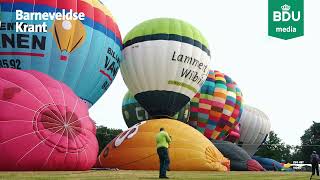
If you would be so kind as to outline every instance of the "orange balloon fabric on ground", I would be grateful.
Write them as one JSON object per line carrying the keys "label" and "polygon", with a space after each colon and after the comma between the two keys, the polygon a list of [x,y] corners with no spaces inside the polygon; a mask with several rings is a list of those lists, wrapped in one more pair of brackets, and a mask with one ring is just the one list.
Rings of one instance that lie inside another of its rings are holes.
{"label": "orange balloon fabric on ground", "polygon": [[99,163],[102,167],[111,168],[115,168],[131,170],[159,170],[159,161],[156,149],[155,137],[161,127],[165,128],[168,133],[173,138],[169,148],[170,164],[170,169],[176,171],[225,171],[229,170],[230,165],[230,161],[222,155],[216,147],[205,137],[199,132],[188,125],[178,121],[173,121],[169,119],[158,119],[150,121],[144,121],[133,126],[119,135],[108,144],[101,153],[98,158]]}

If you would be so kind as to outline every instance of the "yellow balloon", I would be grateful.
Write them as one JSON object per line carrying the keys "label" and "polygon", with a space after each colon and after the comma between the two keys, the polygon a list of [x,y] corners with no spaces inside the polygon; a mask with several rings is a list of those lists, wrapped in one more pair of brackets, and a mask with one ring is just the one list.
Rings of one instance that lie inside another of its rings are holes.
{"label": "yellow balloon", "polygon": [[168,133],[173,138],[169,148],[170,166],[170,170],[181,171],[228,171],[230,166],[230,161],[222,155],[219,151],[209,140],[196,130],[186,124],[175,120],[165,119],[157,119],[155,120],[144,121],[133,126],[111,141],[104,149],[98,157],[98,163],[101,167],[134,170],[155,170],[159,169],[159,161],[156,149],[155,137],[161,127],[165,128]]}
{"label": "yellow balloon", "polygon": [[84,25],[78,20],[56,20],[50,31],[52,32],[54,39],[61,51],[65,51],[69,53],[70,53],[80,46],[84,41],[86,36],[86,31]]}

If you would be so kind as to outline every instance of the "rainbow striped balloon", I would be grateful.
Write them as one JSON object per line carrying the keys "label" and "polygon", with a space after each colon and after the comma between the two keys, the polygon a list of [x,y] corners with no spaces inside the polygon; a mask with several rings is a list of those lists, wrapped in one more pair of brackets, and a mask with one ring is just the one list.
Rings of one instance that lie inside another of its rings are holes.
{"label": "rainbow striped balloon", "polygon": [[[0,68],[11,68],[29,70],[36,70],[47,74],[58,80],[63,82],[73,89],[76,94],[91,105],[97,101],[109,87],[115,77],[120,66],[122,45],[122,41],[118,27],[113,18],[109,10],[98,0],[1,0],[0,9],[1,16],[0,45]],[[84,18],[80,19],[60,19],[62,14],[66,14],[84,13]],[[33,32],[31,28],[34,25],[40,25],[46,23],[46,30],[40,29],[36,29],[43,32]],[[17,19],[17,11],[23,11],[23,20]],[[24,28],[20,27],[19,23],[24,23]],[[60,15],[53,16],[60,13]]]}
{"label": "rainbow striped balloon", "polygon": [[199,92],[194,97],[191,101],[190,108],[190,115],[189,124],[205,135],[207,138],[211,139],[224,140],[227,136],[234,128],[239,122],[242,111],[242,94],[236,83],[232,79],[226,75],[218,71],[214,71],[210,70],[207,78],[204,84],[201,88]]}

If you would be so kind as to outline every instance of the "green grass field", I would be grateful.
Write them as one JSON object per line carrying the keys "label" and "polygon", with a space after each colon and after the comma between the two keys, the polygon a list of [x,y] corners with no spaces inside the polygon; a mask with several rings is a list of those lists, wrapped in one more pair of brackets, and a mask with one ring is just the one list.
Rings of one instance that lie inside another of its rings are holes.
{"label": "green grass field", "polygon": [[[117,171],[110,171],[102,170],[100,171],[82,171],[74,172],[76,171],[44,172],[0,172],[0,179],[50,179],[117,179],[117,180],[121,179],[125,180],[132,179],[158,179],[158,171],[127,171],[123,170]],[[310,178],[310,172],[196,172],[168,172],[168,176],[172,179],[204,179],[221,179],[225,180],[229,179],[244,180],[255,180],[259,179],[278,180],[284,180],[291,179],[300,180],[305,180]],[[320,179],[316,177],[313,179]]]}

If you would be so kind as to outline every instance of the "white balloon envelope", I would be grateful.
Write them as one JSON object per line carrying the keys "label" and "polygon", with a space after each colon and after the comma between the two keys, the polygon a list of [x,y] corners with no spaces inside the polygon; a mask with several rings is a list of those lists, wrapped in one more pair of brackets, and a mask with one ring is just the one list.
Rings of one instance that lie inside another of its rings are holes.
{"label": "white balloon envelope", "polygon": [[137,100],[148,112],[152,116],[172,116],[182,108],[198,91],[206,79],[209,69],[210,53],[207,42],[200,32],[193,26],[183,21],[169,18],[158,18],[143,22],[132,29],[125,38],[124,43],[123,55],[124,59],[120,67],[123,78],[127,86]]}
{"label": "white balloon envelope", "polygon": [[249,155],[252,156],[256,153],[261,144],[264,143],[270,131],[271,125],[270,121],[268,117],[265,113],[258,109],[250,106],[248,105],[244,105],[244,107],[240,120],[240,134],[239,145],[248,152]]}

